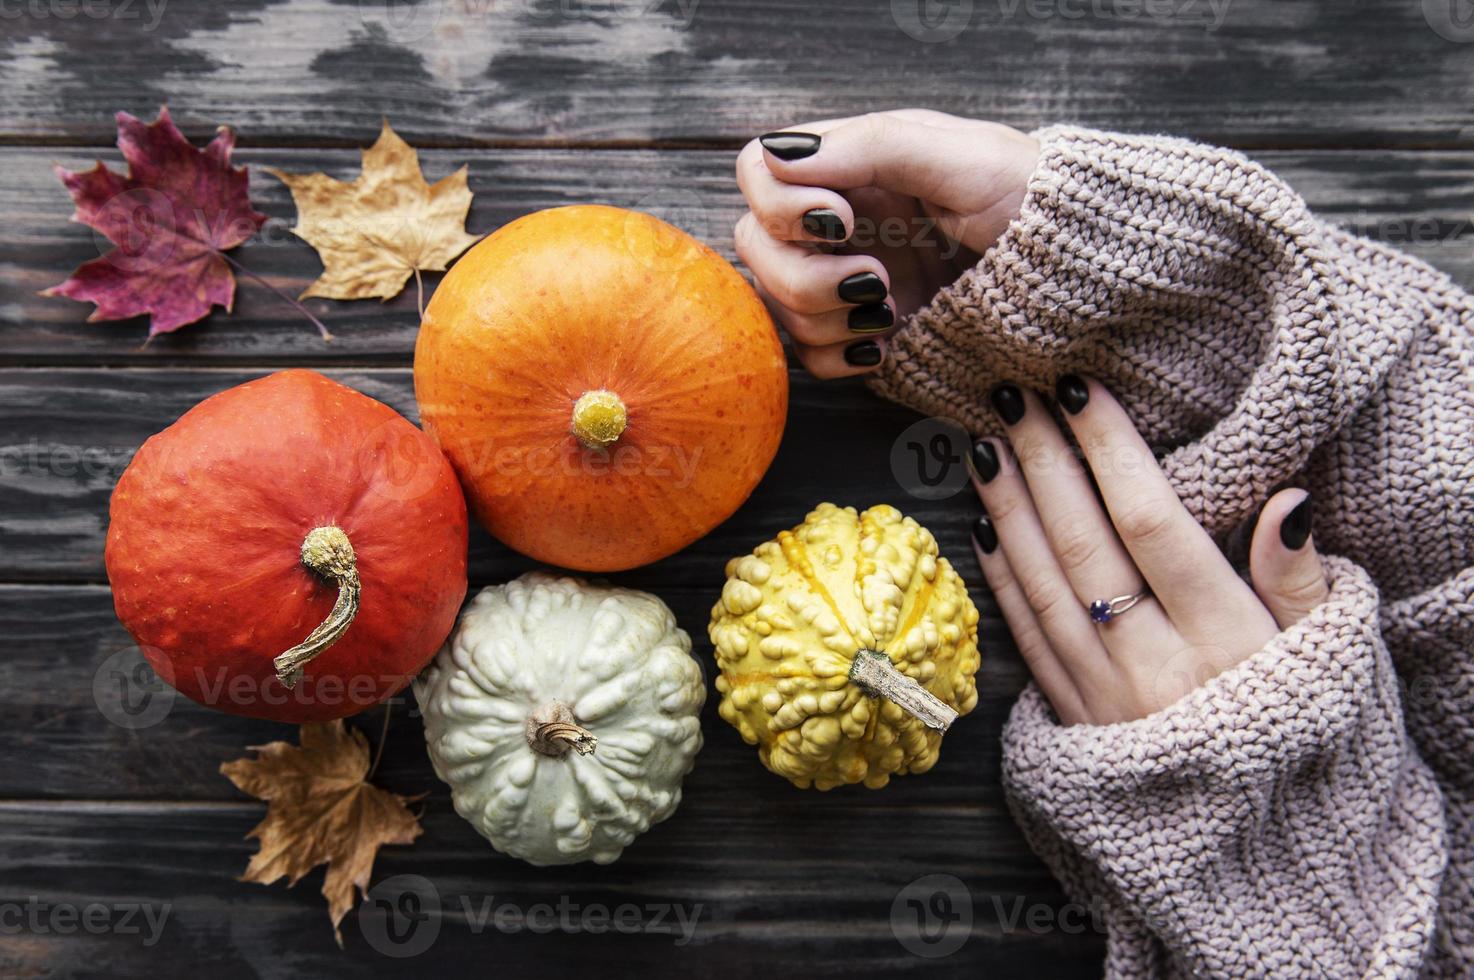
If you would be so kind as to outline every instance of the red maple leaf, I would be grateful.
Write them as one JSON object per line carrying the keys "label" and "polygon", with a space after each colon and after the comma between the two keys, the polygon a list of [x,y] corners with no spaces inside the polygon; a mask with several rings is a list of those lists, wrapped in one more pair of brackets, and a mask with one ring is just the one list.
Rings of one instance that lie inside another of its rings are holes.
{"label": "red maple leaf", "polygon": [[203,150],[193,147],[173,123],[165,106],[151,125],[125,112],[117,113],[118,145],[130,170],[126,176],[111,170],[99,161],[93,169],[79,173],[55,168],[77,206],[72,220],[91,226],[115,246],[100,257],[81,264],[67,281],[42,292],[97,304],[89,321],[122,319],[151,313],[150,336],[174,331],[207,315],[215,304],[231,310],[236,282],[224,253],[252,237],[268,217],[251,209],[246,168],[230,166],[235,134],[224,126]]}

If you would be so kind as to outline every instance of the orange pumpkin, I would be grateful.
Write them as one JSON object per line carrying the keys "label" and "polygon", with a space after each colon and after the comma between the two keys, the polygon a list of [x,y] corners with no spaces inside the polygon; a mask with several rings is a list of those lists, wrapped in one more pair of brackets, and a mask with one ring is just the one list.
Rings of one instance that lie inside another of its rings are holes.
{"label": "orange pumpkin", "polygon": [[650,215],[603,206],[573,206],[538,212],[510,223],[468,251],[445,277],[427,308],[416,347],[414,375],[422,422],[451,460],[479,520],[505,544],[544,562],[587,571],[620,571],[665,557],[709,532],[744,503],[774,458],[786,419],[787,379],[784,353],[764,306],[744,278],[712,249]]}
{"label": "orange pumpkin", "polygon": [[195,701],[230,713],[296,723],[323,721],[353,714],[404,688],[445,641],[466,591],[467,524],[465,502],[448,463],[431,440],[393,409],[314,372],[291,369],[218,393],[145,442],[123,473],[111,499],[105,562],[118,616],[160,676]]}

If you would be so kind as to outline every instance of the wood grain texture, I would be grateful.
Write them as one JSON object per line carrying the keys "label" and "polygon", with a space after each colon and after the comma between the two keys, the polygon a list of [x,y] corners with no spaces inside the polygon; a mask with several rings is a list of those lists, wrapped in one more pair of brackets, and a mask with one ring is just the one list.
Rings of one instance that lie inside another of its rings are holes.
{"label": "wood grain texture", "polygon": [[1170,131],[1242,146],[1468,146],[1474,131],[1470,29],[1434,29],[1443,1],[1391,3],[1380,0],[1155,0],[978,0],[944,5],[912,0],[527,0],[511,4],[494,0],[298,0],[167,0],[116,0],[100,5],[107,18],[51,13],[59,4],[13,4],[0,45],[0,133],[10,140],[110,144],[112,111],[152,112],[167,99],[196,135],[230,122],[255,144],[358,142],[387,113],[411,142],[463,145],[490,141],[575,142],[734,142],[802,120],[920,104],[1025,127],[1066,119],[1109,128]]}
{"label": "wood grain texture", "polygon": [[[36,294],[66,278],[77,264],[97,256],[102,246],[87,228],[69,222],[71,202],[50,168],[55,161],[75,169],[91,163],[73,150],[0,149],[0,211],[9,222],[0,237],[0,365],[75,364],[324,364],[410,364],[418,321],[413,287],[391,302],[308,300],[338,338],[326,346],[305,319],[260,286],[242,277],[233,314],[218,311],[202,322],[144,344],[147,320],[87,324],[91,305]],[[733,259],[732,226],[744,210],[732,174],[734,153],[723,151],[475,150],[423,151],[422,163],[431,180],[467,163],[475,199],[467,227],[484,234],[530,211],[572,203],[606,203],[648,211],[673,222]],[[1408,251],[1446,271],[1461,283],[1474,286],[1474,152],[1266,151],[1254,156],[1287,180],[1326,219]],[[293,296],[303,290],[322,269],[312,249],[289,233],[295,213],[285,186],[261,170],[267,165],[298,172],[322,171],[346,180],[358,173],[357,150],[276,150],[243,151],[238,158],[252,167],[252,201],[272,219],[258,237],[231,254]],[[115,163],[119,155],[110,150],[102,157]]]}
{"label": "wood grain texture", "polygon": [[[0,770],[0,799],[230,801],[241,797],[217,771],[220,762],[242,755],[244,746],[295,737],[295,726],[225,715],[193,703],[156,680],[114,615],[107,587],[0,585],[0,634],[7,638],[8,655],[0,661],[0,708],[13,750]],[[986,593],[974,587],[983,617],[979,627],[985,654],[978,678],[979,707],[958,721],[944,743],[939,765],[926,775],[896,778],[884,791],[801,791],[761,767],[756,754],[716,713],[717,698],[709,683],[716,669],[705,627],[721,586],[714,588],[665,586],[660,593],[692,640],[693,654],[708,678],[708,700],[701,717],[706,741],[681,808],[697,827],[732,807],[815,805],[837,813],[859,807],[947,806],[987,811],[978,832],[987,837],[1012,834],[998,785],[999,733],[1009,707],[1027,676]],[[449,793],[429,767],[413,695],[406,691],[396,702],[380,774],[384,786],[406,794],[430,793],[434,806],[449,806]],[[359,715],[357,721],[376,743],[383,713],[377,708]]]}
{"label": "wood grain texture", "polygon": [[[410,848],[385,848],[375,865],[376,881],[414,874],[430,881],[441,912],[438,937],[426,953],[398,962],[375,953],[353,912],[344,923],[345,951],[334,947],[316,871],[292,889],[235,882],[254,845],[242,838],[261,816],[260,804],[0,804],[0,860],[7,869],[0,904],[42,908],[102,902],[120,923],[123,906],[147,903],[157,919],[168,909],[157,943],[145,948],[146,934],[60,935],[44,929],[0,938],[0,970],[7,976],[155,977],[186,971],[192,976],[286,978],[347,974],[470,975],[516,970],[540,977],[763,976],[1089,977],[1098,975],[1103,938],[1087,926],[1077,934],[1012,920],[1014,909],[1033,908],[1055,915],[1066,904],[1057,887],[1040,876],[1017,837],[978,834],[989,815],[978,809],[872,804],[839,812],[821,803],[759,804],[732,794],[728,808],[698,824],[684,810],[649,832],[614,866],[537,869],[497,855],[446,807],[430,805],[424,819],[426,833]],[[908,954],[892,930],[892,903],[908,882],[940,871],[964,881],[972,903],[970,936],[961,950],[943,960]],[[636,935],[533,934],[538,903],[569,907],[636,905],[651,931]],[[687,941],[647,910],[651,905],[680,906],[693,925]],[[486,920],[486,909],[510,905],[504,929]]]}
{"label": "wood grain texture", "polygon": [[[706,741],[676,814],[640,838],[616,865],[537,869],[497,854],[459,817],[425,759],[422,726],[411,695],[398,700],[376,783],[400,794],[424,793],[425,835],[412,846],[381,851],[374,881],[411,873],[432,881],[445,913],[437,943],[412,961],[415,970],[468,968],[495,942],[498,957],[535,958],[544,977],[588,971],[616,950],[622,966],[664,976],[676,969],[732,978],[801,961],[817,976],[906,974],[1024,976],[1044,963],[1056,977],[1094,976],[1102,939],[1079,908],[1069,910],[1069,928],[1035,925],[1014,915],[1057,916],[1070,906],[1033,857],[1007,814],[998,784],[998,729],[1026,674],[990,606],[980,628],[990,642],[979,676],[979,707],[954,726],[931,773],[894,779],[885,790],[801,791],[766,771],[708,700],[701,720]],[[244,746],[296,737],[293,726],[228,717],[169,694],[152,676],[114,618],[105,586],[0,586],[0,629],[13,652],[0,663],[0,705],[13,748],[0,776],[1,906],[150,903],[170,910],[161,940],[149,947],[135,934],[59,936],[33,930],[22,939],[0,935],[0,970],[7,974],[155,976],[163,963],[267,977],[333,974],[384,962],[358,932],[359,912],[346,921],[347,953],[332,947],[316,872],[292,892],[235,882],[255,846],[242,838],[264,812],[217,773],[220,762],[244,754]],[[486,901],[514,906],[677,903],[697,919],[692,940],[678,947],[669,933],[618,937],[505,935],[479,917]],[[971,933],[961,951],[937,963],[907,953],[892,930],[893,904],[907,883],[933,873],[955,876],[972,896]],[[694,654],[710,678],[713,658],[702,628],[713,595],[703,590],[667,588],[663,594],[695,642]],[[353,720],[377,743],[381,716],[376,709]]]}
{"label": "wood grain texture", "polygon": [[[399,701],[376,781],[397,793],[426,793],[423,839],[381,853],[375,880],[414,873],[431,881],[444,911],[439,939],[420,957],[398,961],[377,953],[350,914],[341,953],[333,944],[315,872],[293,890],[237,883],[255,844],[243,838],[265,811],[218,775],[219,763],[293,729],[212,712],[159,687],[114,616],[102,564],[108,495],[137,446],[205,396],[286,365],[312,365],[414,417],[410,367],[417,323],[412,291],[389,303],[311,301],[339,338],[331,347],[270,292],[242,279],[235,310],[144,346],[145,322],[85,324],[89,306],[35,295],[100,251],[89,229],[66,222],[72,208],[50,165],[115,161],[113,111],[151,116],[164,101],[197,143],[223,122],[238,128],[256,203],[273,221],[235,256],[290,294],[299,293],[321,268],[311,249],[291,236],[292,202],[263,165],[351,177],[385,115],[416,146],[432,179],[469,164],[477,234],[541,207],[596,201],[655,212],[732,255],[731,226],[743,209],[731,175],[734,149],[756,133],[810,119],[916,104],[1030,127],[1063,120],[1116,129],[1171,132],[1252,149],[1328,219],[1405,249],[1474,287],[1474,30],[1436,23],[1465,0],[966,0],[943,4],[901,0],[330,0],[24,0],[0,11],[0,503],[0,731],[9,747],[0,783],[0,976],[225,978],[507,972],[541,977],[775,976],[1098,977],[1104,942],[1089,926],[1059,927],[1064,898],[1008,818],[999,783],[999,733],[1026,673],[982,584],[966,536],[977,506],[968,493],[933,502],[907,495],[888,463],[897,438],[917,417],[848,383],[818,384],[795,370],[789,430],[773,470],[734,518],[677,556],[612,579],[661,594],[688,632],[709,683],[714,667],[704,627],[726,560],[798,521],[816,502],[893,503],[932,529],[983,610],[979,707],[955,726],[930,774],[896,779],[883,791],[802,792],[767,772],[708,700],[702,719],[706,742],[679,809],[611,866],[535,869],[496,854],[458,817],[428,764],[412,696]],[[477,919],[486,901],[514,906],[673,903],[699,913],[694,937],[568,933],[501,932]],[[909,882],[937,873],[957,876],[973,903],[967,945],[941,960],[914,956],[898,940],[916,922],[897,896]],[[120,929],[59,931],[46,922],[53,909],[143,902],[170,913],[156,945]],[[508,579],[533,565],[473,530],[472,587]],[[8,929],[13,908],[44,923]],[[379,713],[356,720],[376,741]]]}
{"label": "wood grain texture", "polygon": [[[205,397],[264,374],[266,369],[179,370],[166,368],[37,368],[0,370],[0,582],[104,582],[103,556],[109,498],[114,484],[136,448]],[[873,397],[858,382],[820,383],[794,370],[790,399],[789,429],[774,464],[747,503],[714,532],[671,557],[620,576],[625,584],[658,592],[666,586],[706,583],[714,600],[720,590],[725,562],[799,522],[821,500],[861,507],[889,501],[934,531],[945,553],[967,570],[972,566],[967,524],[978,511],[969,491],[935,502],[906,495],[890,466],[892,446],[918,415]],[[415,418],[412,377],[408,368],[325,370],[326,374]],[[470,575],[476,584],[502,581],[532,566],[528,560],[495,542],[473,522]],[[720,459],[698,465],[721,465]]]}

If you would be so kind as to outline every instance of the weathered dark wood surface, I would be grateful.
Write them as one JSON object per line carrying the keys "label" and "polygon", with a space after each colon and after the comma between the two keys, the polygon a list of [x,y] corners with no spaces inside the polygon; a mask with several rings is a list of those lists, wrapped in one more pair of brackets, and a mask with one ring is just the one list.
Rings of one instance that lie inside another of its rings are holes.
{"label": "weathered dark wood surface", "polygon": [[[272,976],[513,972],[543,976],[1091,976],[1099,973],[1100,935],[1011,917],[1060,909],[1065,900],[1013,828],[998,788],[998,733],[1025,675],[967,552],[968,497],[932,502],[907,497],[888,469],[891,443],[915,417],[851,384],[819,385],[795,371],[789,432],[774,468],[747,506],[710,537],[667,561],[614,578],[667,599],[711,672],[704,626],[726,560],[795,521],[817,501],[894,502],[932,528],[984,609],[980,707],[949,736],[936,769],[876,792],[800,793],[767,772],[707,703],[704,748],[679,811],[607,868],[534,869],[495,854],[456,816],[428,765],[412,699],[398,707],[377,781],[402,794],[426,793],[424,838],[381,854],[375,878],[417,873],[433,882],[446,914],[435,946],[411,961],[381,957],[348,917],[345,952],[333,945],[315,873],[294,890],[236,883],[254,845],[242,838],[263,811],[217,774],[220,762],[291,730],[213,713],[152,688],[114,615],[101,562],[109,491],[138,444],[206,395],[285,365],[312,365],[414,416],[409,368],[417,321],[411,294],[388,303],[313,303],[340,339],[330,347],[266,290],[243,280],[236,311],[144,346],[142,323],[85,324],[87,306],[35,295],[98,252],[90,231],[66,221],[71,206],[49,167],[114,159],[112,111],[150,115],[165,99],[192,137],[228,121],[240,130],[243,162],[351,176],[385,113],[417,145],[432,178],[468,162],[476,201],[468,227],[482,233],[534,208],[594,200],[657,212],[731,254],[730,229],[741,205],[730,177],[733,149],[754,133],[804,119],[914,103],[1031,126],[1057,120],[1181,133],[1253,149],[1331,220],[1399,245],[1474,285],[1474,28],[1442,23],[1439,4],[1467,16],[1467,0],[1320,2],[1179,0],[1159,19],[1135,4],[995,0],[927,7],[933,31],[968,25],[933,44],[913,39],[915,2],[518,0],[155,2],[10,4],[0,27],[0,535],[0,718],[7,750],[0,771],[0,976]],[[674,935],[504,934],[466,914],[488,896],[524,909],[541,902],[702,906],[692,941]],[[938,872],[957,876],[974,902],[968,942],[947,958],[919,958],[897,941],[891,903],[908,882]],[[287,233],[293,210],[282,186],[256,170],[251,193],[273,222],[237,256],[293,294],[318,273],[314,254]],[[13,928],[3,909],[87,906],[167,905],[171,914],[156,945],[133,932]],[[473,584],[502,581],[532,565],[476,530],[472,542]],[[376,739],[378,715],[360,720]]]}
{"label": "weathered dark wood surface", "polygon": [[[206,329],[191,328],[153,340],[146,349],[137,323],[88,324],[71,301],[36,296],[36,292],[65,278],[76,265],[98,254],[92,234],[66,222],[67,200],[50,168],[56,162],[73,169],[88,166],[95,156],[116,164],[120,156],[113,149],[0,149],[0,209],[9,225],[0,239],[0,305],[8,328],[0,336],[0,366],[51,364],[407,365],[418,323],[413,289],[387,303],[313,301],[312,307],[339,339],[325,347],[314,330],[261,286],[242,280],[233,316],[212,318]],[[594,200],[657,213],[733,257],[731,228],[744,209],[732,175],[731,151],[477,149],[421,152],[422,163],[432,179],[467,163],[474,201],[468,226],[487,231],[532,210]],[[1397,245],[1464,280],[1474,277],[1474,149],[1441,151],[1329,150],[1259,152],[1256,157],[1286,177],[1328,220]],[[253,204],[272,218],[259,236],[232,254],[293,296],[315,278],[321,268],[309,247],[289,233],[296,214],[284,185],[259,169],[266,164],[297,172],[320,170],[346,178],[358,172],[358,150],[263,149],[238,152],[237,159],[251,167]]]}
{"label": "weathered dark wood surface", "polygon": [[1468,145],[1474,89],[1467,49],[1429,27],[1444,0],[1121,0],[858,0],[346,0],[169,1],[155,27],[145,0],[134,0],[125,16],[100,22],[84,16],[9,19],[0,130],[21,141],[108,143],[113,110],[150,111],[165,98],[176,104],[181,120],[204,132],[229,119],[256,145],[359,145],[387,112],[405,136],[421,144],[664,142],[680,145],[745,139],[773,123],[917,104],[1029,126],[1066,119],[1111,127],[1162,130],[1255,146]]}

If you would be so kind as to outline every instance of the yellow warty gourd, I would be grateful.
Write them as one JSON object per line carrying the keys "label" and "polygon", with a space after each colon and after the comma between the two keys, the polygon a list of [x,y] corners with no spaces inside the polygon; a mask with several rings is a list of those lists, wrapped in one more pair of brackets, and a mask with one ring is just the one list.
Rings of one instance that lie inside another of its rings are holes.
{"label": "yellow warty gourd", "polygon": [[885,785],[892,774],[923,773],[936,763],[943,734],[953,719],[976,706],[977,612],[958,574],[939,553],[933,534],[889,505],[878,505],[861,512],[824,503],[808,515],[803,523],[726,565],[727,580],[709,627],[719,669],[720,715],[757,747],[764,766],[802,788],[861,783],[874,789]]}

